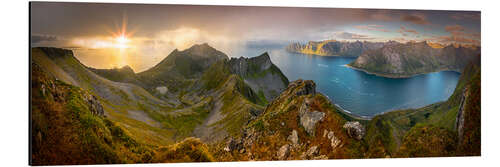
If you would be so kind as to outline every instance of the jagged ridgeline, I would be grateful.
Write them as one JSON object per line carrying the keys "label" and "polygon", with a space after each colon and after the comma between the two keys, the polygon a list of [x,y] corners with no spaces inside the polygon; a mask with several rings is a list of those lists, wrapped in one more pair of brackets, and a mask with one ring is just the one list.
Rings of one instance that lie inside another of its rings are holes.
{"label": "jagged ridgeline", "polygon": [[216,161],[311,159],[439,156],[480,155],[480,64],[474,61],[463,70],[461,78],[453,95],[446,101],[415,109],[389,112],[370,119],[361,119],[345,113],[331,103],[331,99],[316,91],[316,83],[308,80],[289,81],[272,61],[267,53],[251,58],[231,58],[206,44],[200,44],[182,51],[175,50],[157,65],[137,74],[129,67],[110,69],[96,69],[85,66],[76,59],[71,50],[55,48],[32,48],[31,141],[32,163],[37,165],[60,164],[71,164]]}
{"label": "jagged ridgeline", "polygon": [[311,54],[323,56],[334,56],[353,57],[357,57],[367,50],[371,50],[378,49],[384,46],[384,42],[366,42],[368,41],[345,42],[333,40],[326,40],[324,41],[311,41],[306,44],[294,43],[291,44],[286,47],[286,50],[290,52],[307,54]]}
{"label": "jagged ridgeline", "polygon": [[382,47],[378,49],[368,50],[360,55],[356,60],[348,65],[354,68],[362,70],[366,72],[387,77],[409,77],[420,74],[441,71],[454,71],[461,72],[471,60],[479,58],[481,47],[469,47],[449,45],[442,47],[437,47],[432,44],[425,41],[421,42],[414,42],[400,43],[391,41],[388,42]]}
{"label": "jagged ridgeline", "polygon": [[[202,138],[194,141],[210,143],[222,140],[225,136],[239,133],[241,128],[249,121],[261,113],[265,105],[279,94],[288,84],[288,80],[271,61],[268,53],[249,59],[243,58],[230,60],[225,54],[205,44],[194,46],[183,51],[175,50],[157,65],[150,69],[137,74],[129,67],[113,69],[95,69],[87,67],[79,62],[70,50],[55,48],[32,48],[32,63],[53,81],[86,91],[91,94],[95,102],[99,102],[100,114],[91,117],[97,122],[87,122],[91,126],[100,128],[107,132],[112,130],[98,122],[105,122],[117,129],[123,131],[123,135],[139,145],[147,148],[149,158],[143,159],[132,147],[133,158],[120,155],[114,155],[114,160],[108,157],[94,158],[98,156],[87,153],[78,152],[76,147],[66,149],[79,154],[75,159],[84,155],[95,156],[79,161],[72,159],[57,159],[49,160],[47,151],[40,153],[37,146],[33,148],[33,164],[40,164],[122,163],[176,161],[176,158],[153,157],[155,153],[170,149],[156,149],[163,146],[168,147],[191,136]],[[52,141],[56,134],[47,127],[64,125],[76,130],[68,133],[78,136],[79,124],[74,122],[54,126],[51,121],[46,120],[48,116],[39,113],[40,117],[33,117],[33,122],[43,122],[33,126],[32,138],[36,138],[45,147],[54,147],[58,144],[64,144],[65,140]],[[68,103],[64,97],[59,104],[49,102],[41,104],[33,103],[33,114],[37,116],[38,111],[49,112],[53,110],[45,108],[38,110],[42,106],[47,105],[52,107],[60,106],[59,111],[63,116],[75,112],[72,108],[64,107]],[[104,143],[95,138],[77,139],[83,142],[97,142],[106,146],[107,151],[111,154],[118,154],[111,137],[106,137]],[[48,85],[33,81],[32,89],[37,93]],[[50,154],[62,157],[66,153],[62,148]],[[33,101],[46,101],[45,97],[32,95]],[[106,151],[98,144],[94,144],[96,151]],[[181,155],[179,161],[196,161],[196,159],[182,159]],[[100,132],[92,132],[99,137],[104,135]],[[32,76],[42,75],[33,72]],[[54,143],[48,145],[45,141]]]}

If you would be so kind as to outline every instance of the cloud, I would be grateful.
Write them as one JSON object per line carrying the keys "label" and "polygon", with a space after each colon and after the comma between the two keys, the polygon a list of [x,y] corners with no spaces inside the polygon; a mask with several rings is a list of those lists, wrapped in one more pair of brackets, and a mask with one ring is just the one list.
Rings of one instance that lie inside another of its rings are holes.
{"label": "cloud", "polygon": [[426,25],[430,24],[429,20],[428,22],[425,16],[421,14],[406,14],[401,16],[401,20],[404,21],[409,22],[420,25]]}
{"label": "cloud", "polygon": [[455,13],[450,15],[450,19],[451,18],[455,20],[479,20],[481,19],[481,15],[478,11],[477,13]]}
{"label": "cloud", "polygon": [[32,35],[31,37],[31,41],[34,45],[35,44],[43,42],[52,42],[57,41],[60,39],[56,36],[48,35]]}
{"label": "cloud", "polygon": [[448,25],[446,26],[445,27],[445,31],[450,32],[459,31],[463,31],[465,30],[462,26],[458,25]]}
{"label": "cloud", "polygon": [[376,31],[386,32],[390,32],[389,30],[385,29],[383,25],[358,25],[360,26],[355,26],[355,28],[359,29],[363,29],[367,30]]}
{"label": "cloud", "polygon": [[420,33],[418,32],[417,31],[413,29],[409,29],[403,26],[400,26],[400,29],[397,31],[400,33],[404,36],[407,36],[408,34],[409,33],[413,33],[411,34],[417,35]]}
{"label": "cloud", "polygon": [[443,29],[451,35],[447,36],[440,36],[436,37],[439,42],[446,43],[458,43],[467,44],[480,45],[481,41],[480,42],[481,38],[480,33],[472,31],[467,30],[467,29],[460,25],[448,25]]}
{"label": "cloud", "polygon": [[467,43],[471,44],[480,45],[480,40],[472,39],[461,36],[455,36],[451,35],[453,36],[439,36],[440,42],[447,43]]}
{"label": "cloud", "polygon": [[337,38],[345,39],[346,40],[368,40],[375,39],[375,38],[367,36],[368,35],[354,34],[356,33],[342,32],[338,32],[333,35]]}

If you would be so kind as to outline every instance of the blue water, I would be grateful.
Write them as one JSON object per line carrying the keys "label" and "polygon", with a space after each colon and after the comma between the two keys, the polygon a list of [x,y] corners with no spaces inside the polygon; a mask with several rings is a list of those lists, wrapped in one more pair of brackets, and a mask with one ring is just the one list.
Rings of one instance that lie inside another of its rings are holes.
{"label": "blue water", "polygon": [[321,56],[290,53],[281,48],[248,48],[232,56],[237,56],[252,57],[257,56],[266,51],[268,52],[273,63],[278,66],[290,81],[300,79],[314,80],[317,85],[317,91],[321,92],[329,97],[331,101],[351,113],[362,116],[372,116],[379,113],[399,109],[416,108],[425,106],[434,103],[446,100],[453,93],[459,78],[460,74],[456,72],[446,71],[420,75],[409,78],[397,79],[381,77],[364,73],[344,66],[354,60],[354,58],[328,57]]}

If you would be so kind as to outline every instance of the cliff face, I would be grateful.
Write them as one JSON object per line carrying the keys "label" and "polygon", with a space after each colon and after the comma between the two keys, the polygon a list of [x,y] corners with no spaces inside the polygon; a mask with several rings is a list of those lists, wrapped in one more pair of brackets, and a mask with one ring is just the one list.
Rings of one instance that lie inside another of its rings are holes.
{"label": "cliff face", "polygon": [[367,51],[362,54],[353,62],[349,64],[352,67],[366,71],[366,72],[389,77],[409,77],[418,74],[446,70],[461,72],[472,59],[476,59],[480,53],[480,48],[475,49],[471,48],[449,46],[442,48],[436,48],[429,46],[425,41],[416,43],[415,42],[386,44],[384,47],[374,50]]}
{"label": "cliff face", "polygon": [[265,97],[266,101],[270,101],[274,98],[279,95],[279,93],[285,89],[288,84],[288,79],[284,75],[279,68],[272,63],[269,54],[265,53],[259,56],[250,58],[233,58],[228,62],[229,64],[231,73],[237,74],[243,78],[244,82],[250,86],[258,95]]}
{"label": "cliff face", "polygon": [[332,40],[327,40],[325,41],[321,41],[317,42],[313,41],[307,43],[303,45],[299,43],[293,43],[287,46],[286,50],[290,52],[308,54],[313,54],[323,56],[338,56],[353,57],[357,57],[367,50],[371,50],[381,48],[385,43],[371,42],[365,42],[367,41],[362,42],[358,41],[354,42],[343,42]]}

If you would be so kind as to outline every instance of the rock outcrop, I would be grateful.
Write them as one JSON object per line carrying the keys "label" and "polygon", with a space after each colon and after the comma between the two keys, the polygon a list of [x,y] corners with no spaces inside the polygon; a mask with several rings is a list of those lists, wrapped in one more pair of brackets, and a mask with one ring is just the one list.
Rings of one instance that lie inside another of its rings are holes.
{"label": "rock outcrop", "polygon": [[365,129],[362,124],[356,121],[355,122],[351,121],[344,124],[343,128],[345,128],[349,136],[358,140],[361,140],[365,134]]}
{"label": "rock outcrop", "polygon": [[104,110],[102,105],[99,101],[95,96],[88,93],[85,93],[83,96],[84,99],[83,99],[87,104],[88,107],[92,114],[100,116],[104,116]]}
{"label": "rock outcrop", "polygon": [[284,160],[289,156],[290,152],[290,146],[287,144],[286,144],[282,146],[277,153],[278,159],[283,160]]}
{"label": "rock outcrop", "polygon": [[315,95],[316,93],[316,84],[311,80],[304,80],[300,79],[293,82],[288,85],[288,88],[293,88],[297,89],[293,91],[295,91],[297,96],[306,95],[310,95],[308,94]]}
{"label": "rock outcrop", "polygon": [[302,153],[300,157],[302,159],[312,159],[319,154],[319,150],[318,146],[311,146],[307,151]]}
{"label": "rock outcrop", "polygon": [[292,142],[293,147],[294,146],[297,146],[299,144],[299,140],[298,135],[296,130],[293,130],[290,136],[289,135],[287,139],[291,142]]}
{"label": "rock outcrop", "polygon": [[339,147],[341,143],[341,140],[336,137],[333,131],[327,131],[325,128],[324,132],[323,137],[327,137],[330,141],[330,145],[334,151],[337,147]]}
{"label": "rock outcrop", "polygon": [[462,91],[462,95],[461,95],[459,108],[455,123],[455,129],[457,130],[458,134],[459,143],[461,143],[463,138],[463,132],[465,117],[464,113],[465,111],[467,99],[467,88],[466,88]]}

